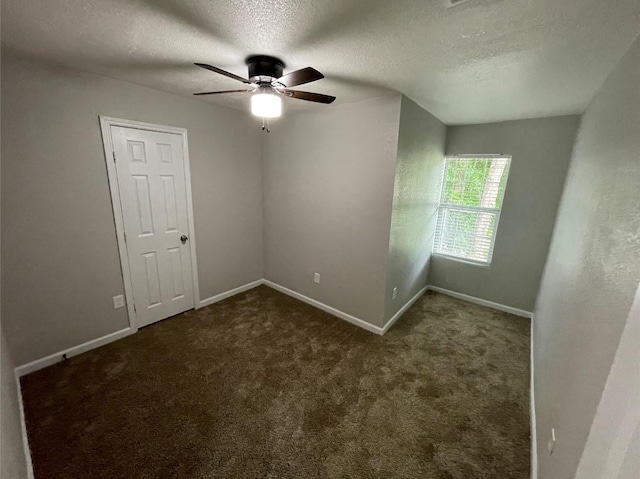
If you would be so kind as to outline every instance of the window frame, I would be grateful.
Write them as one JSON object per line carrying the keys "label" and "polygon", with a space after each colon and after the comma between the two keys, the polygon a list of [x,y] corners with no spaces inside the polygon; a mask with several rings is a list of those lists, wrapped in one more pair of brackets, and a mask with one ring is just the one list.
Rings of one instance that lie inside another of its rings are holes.
{"label": "window frame", "polygon": [[[490,267],[492,262],[496,238],[498,232],[500,219],[506,193],[512,159],[512,155],[498,154],[462,154],[458,155],[446,155],[444,158],[440,186],[440,190],[438,206],[438,215],[439,217],[441,208],[466,212],[484,212],[496,214],[494,231],[491,238],[489,253],[486,261],[477,260],[436,251],[436,239],[438,236],[438,222],[436,219],[436,227],[432,251],[432,255],[441,257],[456,261],[483,267]],[[470,206],[457,205],[457,204],[444,203],[445,183],[447,176],[448,160],[458,160],[461,159],[507,159],[505,170],[506,177],[502,197],[498,208],[493,208]]]}

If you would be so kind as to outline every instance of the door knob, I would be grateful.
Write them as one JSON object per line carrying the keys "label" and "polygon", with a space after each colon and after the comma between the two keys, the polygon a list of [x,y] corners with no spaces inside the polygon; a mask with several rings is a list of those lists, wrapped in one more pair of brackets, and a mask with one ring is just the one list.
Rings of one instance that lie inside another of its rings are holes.
{"label": "door knob", "polygon": [[181,235],[180,239],[183,245],[184,244],[187,242],[188,238],[189,237],[185,235]]}

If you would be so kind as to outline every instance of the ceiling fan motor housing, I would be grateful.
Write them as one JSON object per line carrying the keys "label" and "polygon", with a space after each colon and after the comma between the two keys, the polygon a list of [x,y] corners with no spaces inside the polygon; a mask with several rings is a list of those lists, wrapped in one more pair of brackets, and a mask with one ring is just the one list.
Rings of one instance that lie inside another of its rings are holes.
{"label": "ceiling fan motor housing", "polygon": [[243,89],[194,93],[194,95],[212,95],[232,93],[256,93],[256,86],[263,93],[272,94],[279,94],[296,99],[319,103],[330,104],[337,98],[333,96],[291,89],[291,88],[325,78],[323,74],[311,67],[302,68],[284,75],[283,71],[285,67],[284,62],[278,58],[264,55],[254,55],[248,57],[245,61],[248,67],[249,74],[247,79],[217,67],[203,63],[195,63],[196,66],[227,77],[239,82],[243,83]]}
{"label": "ceiling fan motor housing", "polygon": [[248,66],[249,78],[250,81],[256,83],[270,83],[274,80],[282,76],[285,65],[280,59],[274,57],[261,55],[247,57],[246,62]]}

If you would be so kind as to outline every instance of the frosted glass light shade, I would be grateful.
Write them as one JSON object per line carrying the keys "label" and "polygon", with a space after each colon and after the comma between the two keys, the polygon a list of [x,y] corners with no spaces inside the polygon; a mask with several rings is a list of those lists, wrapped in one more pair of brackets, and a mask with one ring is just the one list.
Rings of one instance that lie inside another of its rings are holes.
{"label": "frosted glass light shade", "polygon": [[253,115],[265,118],[276,118],[281,116],[282,110],[282,104],[281,99],[278,95],[269,93],[256,93],[251,98],[251,110]]}

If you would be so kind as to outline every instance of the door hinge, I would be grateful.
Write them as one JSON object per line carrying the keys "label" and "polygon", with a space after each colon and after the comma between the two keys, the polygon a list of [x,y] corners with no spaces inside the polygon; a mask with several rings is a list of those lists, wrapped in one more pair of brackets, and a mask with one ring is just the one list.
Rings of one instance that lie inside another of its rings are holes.
{"label": "door hinge", "polygon": [[134,302],[133,308],[134,306],[134,311],[137,312],[137,309],[135,304]]}
{"label": "door hinge", "polygon": [[112,152],[113,157],[113,161],[116,162],[116,156],[115,152]]}
{"label": "door hinge", "polygon": [[127,242],[127,236],[126,232],[122,234],[124,235],[124,241]]}

